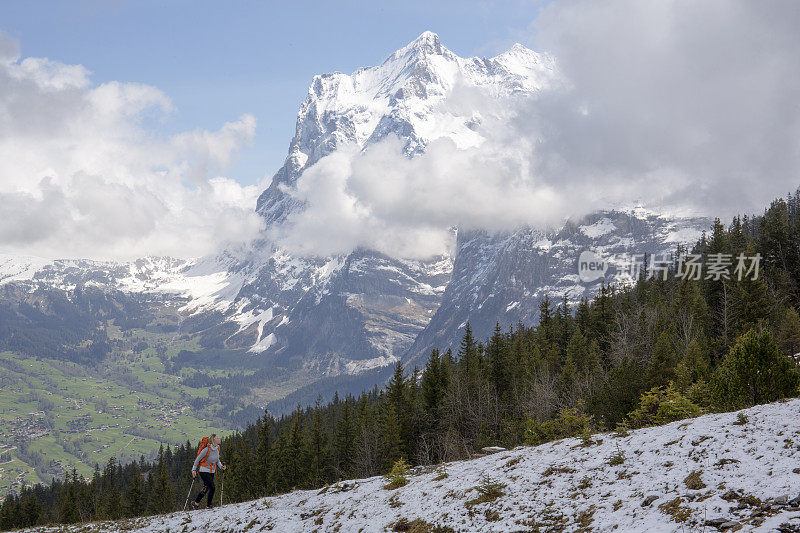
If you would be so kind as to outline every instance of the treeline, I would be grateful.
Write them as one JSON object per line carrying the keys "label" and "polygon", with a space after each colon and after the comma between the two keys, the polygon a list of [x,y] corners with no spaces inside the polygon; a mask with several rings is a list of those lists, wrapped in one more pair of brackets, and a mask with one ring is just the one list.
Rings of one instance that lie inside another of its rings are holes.
{"label": "treeline", "polygon": [[[772,203],[761,217],[736,217],[727,228],[717,221],[689,252],[709,257],[717,254],[761,256],[759,277],[696,279],[676,276],[682,264],[675,258],[666,279],[643,272],[635,286],[620,288],[604,286],[591,301],[585,300],[572,307],[568,301],[541,301],[539,324],[534,327],[517,326],[480,341],[473,337],[468,323],[458,350],[432,353],[423,370],[397,367],[386,387],[302,409],[278,419],[266,415],[223,442],[224,479],[226,503],[303,488],[314,488],[343,479],[386,473],[399,458],[421,465],[470,457],[484,446],[532,444],[598,430],[657,424],[710,411],[731,409],[797,395],[799,378],[793,355],[800,352],[800,193]],[[197,450],[189,443],[161,451],[157,460],[120,466],[112,460],[87,483],[75,475],[7,497],[0,508],[0,527],[7,528],[54,522],[71,522],[168,512],[182,507],[190,484],[189,468]]]}
{"label": "treeline", "polygon": [[188,491],[190,481],[187,475],[194,459],[194,450],[189,445],[177,447],[174,454],[169,447],[160,449],[157,459],[147,463],[144,458],[122,466],[112,457],[102,470],[97,466],[91,479],[85,481],[74,469],[62,480],[54,480],[49,486],[37,485],[23,490],[20,496],[7,496],[0,508],[0,527],[4,529],[27,527],[49,523],[70,523],[158,514],[175,511],[178,499],[176,489]]}

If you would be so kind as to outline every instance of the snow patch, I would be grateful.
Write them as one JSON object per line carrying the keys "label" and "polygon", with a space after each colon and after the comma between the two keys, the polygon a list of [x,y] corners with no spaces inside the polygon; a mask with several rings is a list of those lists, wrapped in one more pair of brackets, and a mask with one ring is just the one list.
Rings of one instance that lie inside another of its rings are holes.
{"label": "snow patch", "polygon": [[664,239],[664,242],[680,244],[694,244],[701,238],[703,231],[697,228],[686,227],[669,232]]}
{"label": "snow patch", "polygon": [[253,353],[262,353],[276,343],[277,339],[274,333],[270,333],[260,340],[247,351]]}
{"label": "snow patch", "polygon": [[608,218],[604,218],[592,224],[580,226],[579,229],[583,234],[590,238],[596,238],[608,234],[617,229],[614,223]]}

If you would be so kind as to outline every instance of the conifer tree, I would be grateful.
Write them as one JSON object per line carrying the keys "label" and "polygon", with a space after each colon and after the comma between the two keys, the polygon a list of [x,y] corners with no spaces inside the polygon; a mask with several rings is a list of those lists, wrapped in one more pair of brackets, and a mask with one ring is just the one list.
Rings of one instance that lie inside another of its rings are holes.
{"label": "conifer tree", "polygon": [[716,401],[720,406],[736,408],[770,402],[796,393],[799,378],[796,366],[786,357],[780,354],[773,338],[767,331],[761,333],[751,330],[739,338],[714,375],[712,386]]}
{"label": "conifer tree", "polygon": [[669,334],[665,331],[662,331],[657,338],[656,342],[652,350],[652,355],[648,363],[647,370],[647,374],[648,388],[667,384],[675,379],[675,368],[677,364],[677,355],[674,350]]}
{"label": "conifer tree", "polygon": [[175,499],[171,481],[167,473],[166,465],[163,460],[163,453],[162,455],[162,461],[158,464],[156,476],[154,483],[152,501],[152,511],[157,514],[164,514],[175,510]]}
{"label": "conifer tree", "polygon": [[79,522],[80,518],[78,510],[78,504],[76,492],[77,484],[77,472],[73,468],[71,479],[69,475],[65,476],[63,488],[63,492],[61,497],[60,522],[68,524]]}
{"label": "conifer tree", "polygon": [[145,511],[146,505],[146,500],[144,492],[144,480],[137,466],[134,472],[129,485],[125,493],[124,504],[125,502],[125,515],[129,517],[136,517],[141,515]]}
{"label": "conifer tree", "polygon": [[254,470],[256,491],[258,496],[262,496],[270,494],[274,491],[274,480],[272,471],[273,457],[272,427],[268,415],[265,411],[265,416],[257,422],[257,433],[258,441],[255,458],[255,466]]}
{"label": "conifer tree", "polygon": [[282,475],[283,490],[287,491],[301,486],[304,481],[303,447],[303,438],[301,420],[300,418],[301,410],[298,406],[285,438],[285,444],[281,450],[280,467]]}
{"label": "conifer tree", "polygon": [[32,527],[37,525],[41,522],[45,515],[44,509],[38,498],[30,491],[28,492],[24,492],[19,499],[20,505],[20,513],[22,518],[17,525],[23,527]]}
{"label": "conifer tree", "polygon": [[690,386],[694,383],[707,380],[710,373],[710,360],[701,347],[701,343],[696,340],[692,340],[688,348],[678,364],[675,371],[676,381],[676,386],[680,392],[686,393]]}
{"label": "conifer tree", "polygon": [[108,460],[101,477],[100,499],[102,507],[102,517],[108,519],[116,519],[120,517],[122,513],[121,500],[118,486],[119,480],[116,479],[116,461],[113,457]]}
{"label": "conifer tree", "polygon": [[355,437],[352,400],[348,399],[344,403],[341,410],[340,416],[335,425],[335,430],[332,453],[334,474],[337,479],[346,477],[352,472],[353,456],[355,449]]}
{"label": "conifer tree", "polygon": [[306,438],[304,454],[308,472],[308,477],[307,481],[312,488],[318,486],[328,479],[327,470],[328,461],[327,436],[322,425],[322,417],[320,404],[322,400],[318,398],[313,411]]}
{"label": "conifer tree", "polygon": [[442,381],[442,367],[439,356],[439,351],[434,348],[432,350],[422,376],[421,392],[424,411],[429,414],[435,422],[438,418],[438,413],[444,389]]}
{"label": "conifer tree", "polygon": [[506,340],[501,331],[499,323],[496,323],[493,335],[490,339],[486,350],[490,376],[498,395],[504,399],[508,399],[512,384],[512,379],[513,365],[510,364],[508,347],[506,345]]}
{"label": "conifer tree", "polygon": [[789,307],[783,310],[779,315],[776,338],[780,352],[785,355],[791,355],[800,354],[800,317],[794,308]]}
{"label": "conifer tree", "polygon": [[462,338],[458,354],[459,360],[459,366],[466,375],[470,382],[474,382],[478,377],[481,371],[481,364],[478,344],[473,335],[471,327],[468,321],[465,326],[465,332]]}
{"label": "conifer tree", "polygon": [[381,465],[382,469],[387,470],[402,456],[403,444],[401,433],[401,426],[394,404],[390,402],[385,402],[382,407],[380,421],[380,449]]}

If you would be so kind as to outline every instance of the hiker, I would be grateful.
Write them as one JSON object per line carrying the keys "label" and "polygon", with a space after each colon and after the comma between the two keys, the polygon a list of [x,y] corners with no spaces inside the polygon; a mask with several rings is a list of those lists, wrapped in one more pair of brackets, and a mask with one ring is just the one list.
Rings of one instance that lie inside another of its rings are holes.
{"label": "hiker", "polygon": [[220,460],[220,446],[221,439],[216,434],[212,434],[210,437],[202,439],[198,449],[198,453],[193,465],[191,473],[193,478],[199,473],[204,486],[197,496],[192,502],[192,508],[198,509],[203,496],[207,494],[207,508],[212,508],[212,500],[215,492],[214,475],[217,465],[225,471],[226,467]]}

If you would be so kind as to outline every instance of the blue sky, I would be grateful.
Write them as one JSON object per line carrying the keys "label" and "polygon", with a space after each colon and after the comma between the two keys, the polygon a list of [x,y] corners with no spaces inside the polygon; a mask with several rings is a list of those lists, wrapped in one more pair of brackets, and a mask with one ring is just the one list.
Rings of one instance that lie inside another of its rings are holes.
{"label": "blue sky", "polygon": [[69,64],[81,64],[91,71],[95,84],[113,80],[138,82],[154,85],[166,93],[177,109],[159,128],[166,133],[196,128],[217,129],[225,122],[251,112],[259,121],[254,145],[245,149],[229,176],[244,184],[256,183],[281,165],[294,129],[296,112],[314,74],[333,71],[350,72],[362,66],[374,65],[425,30],[437,32],[446,46],[461,56],[492,56],[518,41],[531,45],[531,24],[543,2],[519,0],[505,2],[427,1],[395,2],[219,2],[179,0],[169,1],[142,0],[24,1],[11,0],[0,3],[0,29],[21,42],[22,56],[45,57]]}

